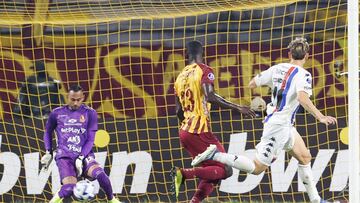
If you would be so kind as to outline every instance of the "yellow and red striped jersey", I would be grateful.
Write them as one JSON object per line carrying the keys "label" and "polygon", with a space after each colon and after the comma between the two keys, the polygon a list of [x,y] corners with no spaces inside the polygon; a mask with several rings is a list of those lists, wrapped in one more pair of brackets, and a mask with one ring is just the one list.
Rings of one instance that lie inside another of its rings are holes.
{"label": "yellow and red striped jersey", "polygon": [[176,96],[178,97],[181,104],[185,119],[182,122],[181,129],[188,132],[193,133],[200,133],[207,132],[211,131],[210,126],[210,121],[209,117],[211,105],[212,104],[208,103],[202,90],[202,83],[208,83],[213,84],[215,77],[212,68],[204,64],[200,63],[195,63],[185,67],[176,79],[174,87]]}

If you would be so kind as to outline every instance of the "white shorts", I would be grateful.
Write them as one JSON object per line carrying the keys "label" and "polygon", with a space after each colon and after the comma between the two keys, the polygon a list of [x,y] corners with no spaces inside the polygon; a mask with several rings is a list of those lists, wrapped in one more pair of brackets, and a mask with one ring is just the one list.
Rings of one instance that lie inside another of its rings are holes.
{"label": "white shorts", "polygon": [[292,126],[286,126],[270,124],[264,124],[264,128],[260,143],[256,144],[256,158],[262,163],[268,166],[270,166],[272,162],[276,160],[277,157],[281,150],[289,151],[294,147],[296,129]]}

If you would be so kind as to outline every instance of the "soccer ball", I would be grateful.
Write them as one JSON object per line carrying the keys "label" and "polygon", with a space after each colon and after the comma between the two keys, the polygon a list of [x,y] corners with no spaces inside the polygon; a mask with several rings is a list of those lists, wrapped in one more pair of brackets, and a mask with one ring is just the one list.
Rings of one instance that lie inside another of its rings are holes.
{"label": "soccer ball", "polygon": [[82,180],[78,182],[77,183],[73,189],[73,193],[76,199],[81,201],[85,201],[93,199],[95,196],[95,187],[93,183],[91,181],[87,180]]}
{"label": "soccer ball", "polygon": [[265,110],[266,110],[266,102],[259,96],[254,97],[251,101],[250,108],[255,111],[261,112]]}

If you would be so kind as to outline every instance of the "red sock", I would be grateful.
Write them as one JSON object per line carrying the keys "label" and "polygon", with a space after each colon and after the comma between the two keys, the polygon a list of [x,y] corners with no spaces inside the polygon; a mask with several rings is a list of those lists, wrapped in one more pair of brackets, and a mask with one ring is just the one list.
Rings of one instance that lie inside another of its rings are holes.
{"label": "red sock", "polygon": [[198,188],[191,200],[190,203],[199,203],[208,196],[210,195],[213,190],[213,185],[210,181],[206,180],[201,180],[198,186]]}
{"label": "red sock", "polygon": [[205,167],[199,167],[188,169],[181,169],[181,171],[185,179],[191,179],[195,177],[197,177],[206,180],[217,180],[222,179],[226,177],[226,173],[224,169],[224,168],[217,166],[207,166]]}

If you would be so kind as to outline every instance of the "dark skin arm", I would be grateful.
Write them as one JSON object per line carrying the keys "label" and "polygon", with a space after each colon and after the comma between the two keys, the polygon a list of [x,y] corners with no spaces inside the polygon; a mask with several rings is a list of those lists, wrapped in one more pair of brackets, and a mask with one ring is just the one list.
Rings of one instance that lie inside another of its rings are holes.
{"label": "dark skin arm", "polygon": [[183,109],[182,111],[182,107],[181,105],[178,97],[176,96],[175,100],[176,106],[176,112],[177,116],[181,122],[182,121],[185,119]]}
{"label": "dark skin arm", "polygon": [[211,103],[211,104],[215,104],[221,107],[221,108],[234,110],[240,113],[247,115],[251,117],[256,117],[256,115],[254,111],[249,108],[251,107],[245,106],[241,106],[237,104],[235,104],[225,99],[219,95],[215,93],[214,89],[212,84],[211,84],[206,83],[202,84],[202,89],[207,99],[207,101]]}

